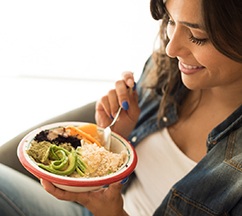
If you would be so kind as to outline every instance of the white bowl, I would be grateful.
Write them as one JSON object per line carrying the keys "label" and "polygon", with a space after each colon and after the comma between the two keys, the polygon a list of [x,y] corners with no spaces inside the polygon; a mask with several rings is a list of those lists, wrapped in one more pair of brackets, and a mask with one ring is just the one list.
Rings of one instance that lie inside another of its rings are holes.
{"label": "white bowl", "polygon": [[[49,172],[39,167],[35,161],[28,155],[26,151],[28,150],[34,137],[40,132],[44,130],[53,129],[62,126],[66,126],[71,125],[75,126],[79,126],[89,123],[83,122],[60,122],[56,123],[43,126],[27,134],[20,142],[17,150],[17,154],[20,161],[25,168],[27,170],[38,178],[45,179],[51,182],[56,186],[64,190],[75,192],[83,192],[87,191],[96,190],[102,187],[121,180],[126,178],[132,173],[136,166],[137,162],[137,156],[135,151],[133,147],[127,140],[116,133],[112,132],[111,141],[110,151],[118,153],[124,150],[127,154],[126,160],[122,166],[114,173],[105,176],[99,177],[83,177],[77,178],[65,176],[57,175]],[[98,128],[98,130],[102,131],[102,128]]]}

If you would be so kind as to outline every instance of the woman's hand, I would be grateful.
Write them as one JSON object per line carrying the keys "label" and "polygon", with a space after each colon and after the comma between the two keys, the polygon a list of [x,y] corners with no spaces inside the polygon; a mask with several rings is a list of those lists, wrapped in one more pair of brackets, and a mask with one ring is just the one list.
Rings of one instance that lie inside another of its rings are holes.
{"label": "woman's hand", "polygon": [[121,80],[116,81],[115,85],[115,89],[110,90],[107,95],[103,96],[96,104],[96,114],[95,118],[98,126],[105,128],[107,126],[112,122],[112,118],[114,118],[120,105],[123,109],[120,114],[119,118],[116,123],[112,128],[112,130],[127,138],[128,136],[134,128],[137,122],[140,112],[138,105],[138,98],[137,94],[135,90],[135,83],[134,78],[132,72],[123,72]]}
{"label": "woman's hand", "polygon": [[82,205],[91,211],[93,215],[98,216],[125,216],[129,215],[123,210],[123,200],[121,194],[121,192],[122,184],[119,182],[111,184],[108,188],[104,188],[96,191],[86,192],[70,192],[62,190],[56,187],[51,183],[45,180],[41,179],[41,183],[45,190],[57,198],[61,200],[71,201],[76,202]]}

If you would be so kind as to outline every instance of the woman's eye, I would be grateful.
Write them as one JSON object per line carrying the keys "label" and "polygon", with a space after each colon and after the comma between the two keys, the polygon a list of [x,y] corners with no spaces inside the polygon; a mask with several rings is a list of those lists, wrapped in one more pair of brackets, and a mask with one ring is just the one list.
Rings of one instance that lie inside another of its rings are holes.
{"label": "woman's eye", "polygon": [[203,45],[209,40],[207,38],[201,39],[199,39],[195,37],[192,35],[189,37],[189,39],[191,42],[196,44],[197,45]]}

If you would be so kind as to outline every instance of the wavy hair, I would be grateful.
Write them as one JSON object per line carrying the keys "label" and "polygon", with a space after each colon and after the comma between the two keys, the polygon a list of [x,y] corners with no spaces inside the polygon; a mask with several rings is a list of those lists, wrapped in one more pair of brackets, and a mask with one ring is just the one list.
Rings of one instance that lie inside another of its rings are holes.
{"label": "wavy hair", "polygon": [[[202,14],[206,31],[211,42],[217,50],[229,58],[238,62],[242,62],[242,4],[242,0],[201,0]],[[159,117],[164,116],[167,105],[171,103],[177,107],[179,112],[179,107],[187,94],[178,101],[175,96],[180,92],[175,91],[182,88],[187,93],[190,91],[182,84],[179,68],[178,70],[177,59],[173,59],[167,56],[165,52],[165,48],[169,41],[166,32],[168,20],[168,16],[166,13],[164,0],[150,0],[150,9],[152,17],[156,20],[161,20],[159,35],[160,41],[160,48],[153,53],[154,66],[149,73],[151,74],[151,79],[147,81],[146,86],[153,89],[158,93],[163,95],[160,107]]]}

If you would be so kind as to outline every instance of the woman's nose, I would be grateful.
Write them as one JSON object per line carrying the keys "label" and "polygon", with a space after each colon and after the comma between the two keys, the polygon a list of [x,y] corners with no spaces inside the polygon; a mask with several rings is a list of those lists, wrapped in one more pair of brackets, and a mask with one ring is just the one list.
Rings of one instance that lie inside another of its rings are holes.
{"label": "woman's nose", "polygon": [[180,57],[185,57],[183,56],[189,54],[189,50],[186,44],[186,41],[183,34],[182,34],[178,31],[174,31],[172,35],[170,35],[168,44],[167,44],[166,48],[166,52],[169,57],[173,58]]}

